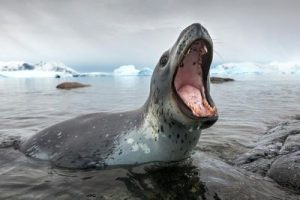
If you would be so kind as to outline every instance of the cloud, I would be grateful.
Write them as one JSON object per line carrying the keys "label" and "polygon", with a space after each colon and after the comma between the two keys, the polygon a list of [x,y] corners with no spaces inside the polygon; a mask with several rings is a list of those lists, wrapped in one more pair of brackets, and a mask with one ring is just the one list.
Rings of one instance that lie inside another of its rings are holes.
{"label": "cloud", "polygon": [[69,0],[62,1],[52,0],[45,1],[33,0],[20,1],[14,0],[1,1],[0,14],[0,60],[24,60],[32,62],[37,62],[41,60],[58,60],[82,70],[101,68],[101,70],[124,64],[133,64],[144,67],[154,67],[162,52],[171,46],[179,35],[180,31],[190,24],[196,22],[202,23],[209,31],[214,41],[215,51],[215,62],[257,61],[259,62],[300,60],[300,41],[297,36],[300,31],[298,8],[300,7],[300,2],[295,0],[288,0],[284,1],[278,0],[237,0],[219,1],[189,0],[185,1],[175,0],[161,1],[155,0],[149,1],[129,0],[125,1]]}

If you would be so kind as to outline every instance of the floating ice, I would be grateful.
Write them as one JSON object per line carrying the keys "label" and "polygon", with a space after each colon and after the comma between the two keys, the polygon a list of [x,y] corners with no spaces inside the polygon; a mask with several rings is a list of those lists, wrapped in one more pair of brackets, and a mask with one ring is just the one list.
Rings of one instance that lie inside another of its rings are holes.
{"label": "floating ice", "polygon": [[116,76],[137,76],[139,74],[139,70],[134,67],[136,66],[132,65],[123,65],[125,66],[120,66],[120,67],[114,70],[113,74]]}
{"label": "floating ice", "polygon": [[240,63],[229,63],[221,64],[216,66],[211,69],[211,74],[212,76],[217,75],[261,75],[265,74],[284,75],[293,75],[300,74],[300,63],[290,62],[282,63],[284,62],[273,62],[268,64],[264,64],[248,62],[242,62]]}

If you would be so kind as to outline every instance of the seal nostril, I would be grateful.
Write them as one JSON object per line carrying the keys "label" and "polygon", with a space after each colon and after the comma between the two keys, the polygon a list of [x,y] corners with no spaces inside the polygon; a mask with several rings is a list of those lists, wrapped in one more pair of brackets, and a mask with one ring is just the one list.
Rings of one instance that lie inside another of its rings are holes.
{"label": "seal nostril", "polygon": [[163,55],[160,60],[160,62],[161,66],[165,66],[167,64],[168,60],[168,55]]}

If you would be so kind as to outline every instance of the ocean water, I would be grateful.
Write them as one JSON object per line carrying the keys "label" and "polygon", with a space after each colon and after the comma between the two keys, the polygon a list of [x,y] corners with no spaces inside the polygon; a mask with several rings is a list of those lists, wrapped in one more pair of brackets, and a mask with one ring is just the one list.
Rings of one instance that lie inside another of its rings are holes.
{"label": "ocean water", "polygon": [[[237,78],[238,81],[211,85],[211,94],[218,108],[220,117],[217,123],[212,127],[203,131],[199,142],[189,160],[164,168],[146,165],[131,167],[100,170],[70,170],[57,168],[50,166],[46,163],[27,158],[23,154],[11,147],[7,147],[15,138],[24,139],[51,125],[84,114],[104,111],[115,112],[129,110],[140,107],[145,102],[149,92],[150,77],[143,77],[132,76],[128,77],[109,77],[49,79],[20,79],[6,78],[0,79],[0,199],[150,199],[300,199],[300,196],[280,186],[272,180],[243,170],[230,165],[231,161],[237,156],[252,148],[261,135],[270,127],[289,120],[300,114],[300,77],[259,77]],[[56,85],[63,81],[77,81],[93,85],[90,87],[67,91],[55,89]]]}

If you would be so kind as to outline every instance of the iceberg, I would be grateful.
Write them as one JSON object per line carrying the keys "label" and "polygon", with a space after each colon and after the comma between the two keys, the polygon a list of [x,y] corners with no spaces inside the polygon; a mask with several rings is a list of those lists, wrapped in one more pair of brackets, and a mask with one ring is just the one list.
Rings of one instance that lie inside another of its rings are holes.
{"label": "iceberg", "polygon": [[153,70],[149,68],[144,68],[140,70],[138,74],[140,76],[151,76],[153,72]]}
{"label": "iceberg", "polygon": [[285,62],[287,63],[279,62],[273,62],[266,64],[257,63],[249,62],[242,62],[238,63],[227,63],[221,64],[216,66],[211,69],[211,75],[263,75],[267,74],[274,75],[293,75],[300,74],[300,63],[292,62]]}
{"label": "iceberg", "polygon": [[141,70],[137,69],[134,65],[123,65],[113,71],[113,75],[116,76],[151,76],[153,72],[153,70],[149,68],[142,68]]}
{"label": "iceberg", "polygon": [[73,77],[95,77],[108,76],[112,76],[112,73],[106,72],[88,72],[84,73],[81,73],[77,75],[73,75]]}
{"label": "iceberg", "polygon": [[116,76],[136,76],[138,75],[140,71],[137,69],[136,69],[134,65],[124,65],[122,66],[121,66],[113,71],[113,75]]}
{"label": "iceberg", "polygon": [[77,76],[83,77],[88,76],[92,77],[105,76],[113,76],[117,77],[124,76],[151,76],[153,72],[153,70],[149,68],[142,68],[141,70],[137,69],[134,65],[123,65],[113,70],[113,72],[96,72],[82,73]]}

